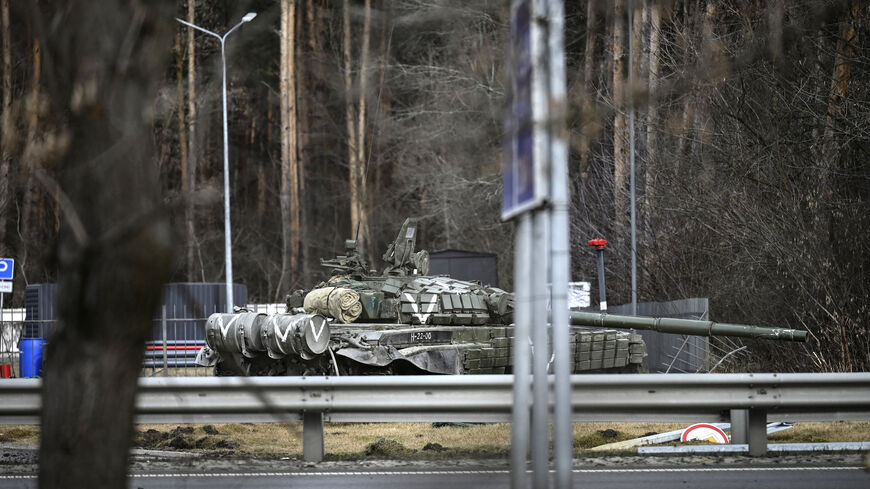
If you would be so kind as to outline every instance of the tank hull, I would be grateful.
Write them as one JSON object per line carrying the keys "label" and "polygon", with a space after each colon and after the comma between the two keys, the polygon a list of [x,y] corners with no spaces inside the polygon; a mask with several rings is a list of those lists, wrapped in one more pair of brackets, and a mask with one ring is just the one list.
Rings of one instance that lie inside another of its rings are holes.
{"label": "tank hull", "polygon": [[[387,375],[420,374],[460,375],[471,374],[513,374],[514,327],[509,325],[453,326],[435,326],[404,324],[353,323],[330,325],[330,353],[307,359],[300,356],[289,355],[283,358],[265,355],[234,355],[229,352],[219,352],[221,360],[215,371],[217,375],[338,375]],[[643,360],[646,355],[645,346],[640,335],[616,330],[579,327],[571,327],[570,337],[573,373],[635,373],[644,371]]]}

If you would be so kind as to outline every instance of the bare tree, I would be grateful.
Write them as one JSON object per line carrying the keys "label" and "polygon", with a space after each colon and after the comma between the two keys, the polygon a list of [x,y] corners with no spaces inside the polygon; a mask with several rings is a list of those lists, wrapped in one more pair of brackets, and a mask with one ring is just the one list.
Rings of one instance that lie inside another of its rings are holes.
{"label": "bare tree", "polygon": [[614,11],[611,50],[613,67],[612,82],[614,112],[613,129],[613,164],[614,222],[616,230],[624,226],[628,210],[627,185],[629,174],[628,136],[626,120],[626,94],[628,67],[627,63],[626,46],[629,41],[626,12],[626,0],[614,0]]}
{"label": "bare tree", "polygon": [[[367,157],[366,150],[367,125],[366,121],[370,41],[371,33],[371,0],[364,0],[364,14],[357,84],[353,80],[353,66],[352,31],[349,0],[345,0],[343,21],[344,47],[346,122],[348,137],[348,153],[351,233],[359,240],[363,253],[370,254],[368,243],[368,231],[366,197],[366,177],[365,173]],[[354,94],[354,86],[358,90]]]}
{"label": "bare tree", "polygon": [[[195,221],[195,209],[192,194],[196,188],[199,146],[197,142],[197,129],[196,125],[197,113],[196,82],[196,52],[194,39],[195,31],[191,29],[185,29],[187,34],[187,54],[188,58],[187,71],[187,92],[188,96],[187,123],[186,128],[180,128],[179,132],[184,134],[182,145],[186,144],[186,148],[182,149],[182,163],[183,167],[182,176],[183,181],[182,185],[185,198],[184,216],[185,228],[185,252],[187,268],[186,280],[193,280],[197,279],[195,271],[197,240]],[[187,0],[187,22],[195,25],[195,0]],[[200,269],[200,278],[204,281],[204,271]],[[179,106],[179,113],[184,114],[184,106]]]}
{"label": "bare tree", "polygon": [[280,194],[282,241],[282,258],[281,273],[275,294],[277,300],[285,286],[293,286],[285,280],[290,271],[296,272],[298,268],[300,221],[300,200],[299,196],[300,182],[299,164],[297,154],[296,65],[295,61],[296,53],[295,41],[296,37],[296,0],[283,0],[281,6],[281,58],[280,62],[281,72],[280,78],[281,88],[281,185]]}
{"label": "bare tree", "polygon": [[13,124],[12,109],[12,63],[11,32],[9,0],[0,0],[0,22],[2,22],[2,60],[3,66],[2,89],[2,114],[0,114],[0,163],[0,253],[6,254],[6,231],[8,210],[11,199],[11,194],[9,184],[9,173],[13,150],[17,144],[17,135]]}
{"label": "bare tree", "polygon": [[579,155],[580,161],[580,178],[584,183],[588,176],[591,154],[591,142],[598,135],[601,126],[598,115],[595,110],[596,82],[598,62],[599,40],[599,27],[603,3],[599,0],[588,0],[587,5],[586,33],[585,40],[583,70],[583,87],[580,117]]}
{"label": "bare tree", "polygon": [[30,18],[41,40],[49,85],[48,92],[54,121],[62,135],[53,140],[63,168],[57,187],[45,173],[41,180],[54,191],[64,216],[58,252],[58,326],[49,342],[43,387],[39,483],[41,488],[94,487],[126,488],[136,383],[143,356],[143,343],[152,330],[152,321],[171,262],[168,221],[161,206],[151,136],[151,104],[171,51],[173,2],[71,1],[44,11],[31,5]]}

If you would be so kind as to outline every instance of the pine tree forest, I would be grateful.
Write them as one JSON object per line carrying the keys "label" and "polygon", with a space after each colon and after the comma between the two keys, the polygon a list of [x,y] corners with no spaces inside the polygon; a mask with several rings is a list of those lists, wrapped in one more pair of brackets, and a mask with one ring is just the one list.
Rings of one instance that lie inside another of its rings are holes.
{"label": "pine tree forest", "polygon": [[[418,246],[431,251],[450,248],[496,253],[501,287],[512,289],[514,223],[501,221],[502,168],[510,12],[509,0],[184,0],[130,3],[133,14],[111,18],[108,6],[99,22],[84,20],[62,1],[2,0],[2,102],[0,117],[0,255],[16,258],[16,279],[26,284],[58,281],[59,270],[76,261],[63,236],[87,241],[92,224],[75,224],[108,206],[116,216],[103,223],[105,248],[118,235],[166,236],[171,248],[153,281],[224,281],[223,149],[221,52],[218,40],[174,21],[176,17],[222,34],[251,12],[259,14],[226,38],[229,166],[234,281],[246,285],[250,302],[279,302],[292,290],[309,287],[327,276],[318,261],[343,252],[345,239],[356,237],[366,258],[380,268],[380,256],[407,216],[422,217]],[[868,371],[870,360],[870,3],[858,0],[587,0],[565,2],[570,144],[572,280],[596,281],[596,257],[587,240],[607,238],[608,303],[630,302],[629,178],[629,117],[634,111],[638,240],[638,297],[641,302],[708,296],[714,320],[809,330],[811,341],[804,345],[755,344],[745,369],[777,371]],[[112,101],[149,95],[133,118],[147,123],[141,139],[125,118],[103,128],[82,123],[88,114],[110,109],[96,102],[102,85],[88,81],[109,68],[118,87],[148,81],[154,92],[114,89]],[[58,31],[87,22],[91,29],[111,31],[117,43],[92,45],[119,54],[111,67],[86,65],[75,46],[88,31],[63,38]],[[145,168],[121,174],[113,161],[134,154]],[[75,152],[88,129],[90,141],[116,141]],[[23,308],[24,287],[17,285],[11,304]],[[162,29],[158,42],[143,46],[142,36]],[[151,229],[154,214],[166,218],[167,229]],[[94,195],[106,185],[116,189],[111,200]],[[136,185],[154,173],[155,189]],[[151,195],[159,205],[156,210],[139,204]],[[137,141],[154,149],[138,153]]]}

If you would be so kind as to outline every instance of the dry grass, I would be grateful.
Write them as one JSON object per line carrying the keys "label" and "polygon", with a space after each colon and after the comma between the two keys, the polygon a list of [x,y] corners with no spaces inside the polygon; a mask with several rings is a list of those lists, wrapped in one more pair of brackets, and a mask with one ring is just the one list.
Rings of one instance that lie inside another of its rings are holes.
{"label": "dry grass", "polygon": [[37,445],[39,442],[39,436],[40,430],[38,426],[26,425],[22,425],[20,426],[0,426],[0,443],[9,443],[27,445]]}
{"label": "dry grass", "polygon": [[591,422],[589,423],[574,423],[574,445],[575,451],[586,450],[597,446],[640,437],[655,433],[662,433],[684,428],[688,424],[676,423],[619,423]]}
{"label": "dry grass", "polygon": [[164,375],[164,370],[161,366],[160,368],[142,368],[140,372],[140,377],[185,377],[190,376],[195,377],[214,376],[213,371],[213,367],[186,367],[170,368],[166,369],[166,375]]}
{"label": "dry grass", "polygon": [[[328,458],[350,460],[366,458],[437,459],[464,457],[485,458],[504,458],[508,456],[511,436],[509,424],[456,424],[439,427],[431,423],[330,423],[325,425],[325,446]],[[302,432],[300,423],[278,424],[247,424],[186,425],[137,425],[137,446],[161,449],[181,449],[212,453],[231,453],[250,456],[277,457],[302,457]],[[574,446],[577,453],[598,445],[684,428],[687,424],[677,423],[574,423]],[[832,422],[828,423],[797,423],[794,428],[769,435],[772,443],[870,441],[870,422]],[[39,441],[39,426],[0,426],[0,443],[37,445]]]}
{"label": "dry grass", "polygon": [[809,443],[832,442],[853,442],[870,441],[870,422],[809,422],[795,424],[793,428],[769,435],[768,439],[770,443]]}

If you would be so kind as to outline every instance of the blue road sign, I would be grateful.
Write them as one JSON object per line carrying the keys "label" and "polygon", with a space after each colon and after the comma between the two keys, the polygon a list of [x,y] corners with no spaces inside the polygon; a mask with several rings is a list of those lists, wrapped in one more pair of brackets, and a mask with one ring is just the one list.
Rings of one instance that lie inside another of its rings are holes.
{"label": "blue road sign", "polygon": [[0,258],[0,280],[13,280],[14,264],[14,259]]}
{"label": "blue road sign", "polygon": [[535,83],[542,83],[533,79],[534,62],[532,50],[532,37],[538,28],[532,20],[532,0],[513,0],[511,10],[511,41],[510,48],[511,70],[511,86],[505,120],[505,150],[503,170],[503,189],[502,218],[507,220],[544,204],[547,198],[547,174],[541,162],[535,160],[534,150],[535,136],[532,97]]}

